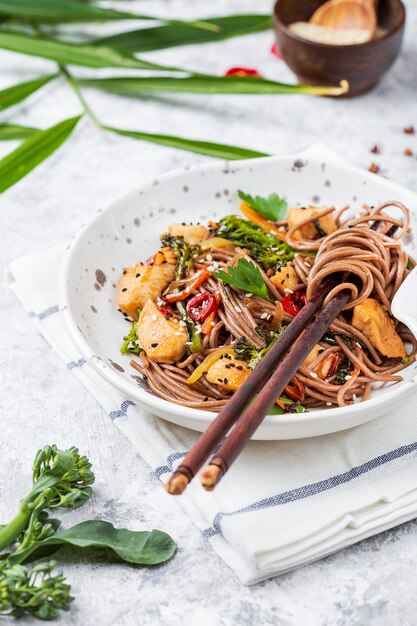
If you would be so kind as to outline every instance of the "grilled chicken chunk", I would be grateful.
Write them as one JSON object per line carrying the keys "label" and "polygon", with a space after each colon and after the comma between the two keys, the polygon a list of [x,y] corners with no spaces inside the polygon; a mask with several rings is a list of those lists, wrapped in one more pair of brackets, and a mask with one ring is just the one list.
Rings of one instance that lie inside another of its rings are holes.
{"label": "grilled chicken chunk", "polygon": [[118,295],[118,307],[131,318],[136,320],[138,316],[137,312],[137,308],[143,308],[149,299],[155,301],[172,281],[175,275],[176,257],[169,248],[165,248],[156,254],[153,260],[153,265],[148,265],[141,263],[129,268],[126,268],[119,280]]}
{"label": "grilled chicken chunk", "polygon": [[352,321],[352,326],[362,332],[382,355],[389,357],[398,357],[405,358],[407,355],[402,341],[395,329],[393,320],[389,316],[385,308],[376,299],[368,298],[353,308],[354,310]]}
{"label": "grilled chicken chunk", "polygon": [[143,308],[136,326],[137,335],[140,345],[148,357],[156,362],[170,364],[174,363],[181,359],[185,354],[186,348],[187,335],[185,327],[176,320],[172,318],[167,320],[164,314],[160,312],[157,306],[152,300],[148,300]]}
{"label": "grilled chicken chunk", "polygon": [[289,293],[286,290],[296,291],[303,287],[303,284],[296,271],[293,264],[289,261],[288,263],[279,268],[276,272],[270,279],[271,281],[281,294]]}
{"label": "grilled chicken chunk", "polygon": [[[308,239],[313,239],[333,233],[337,229],[337,225],[333,213],[329,213],[323,217],[318,218],[316,224],[310,222],[294,232],[293,239],[295,240]],[[289,230],[293,228],[308,218],[313,218],[321,213],[324,207],[318,207],[310,206],[307,208],[290,208],[288,211],[288,226]]]}
{"label": "grilled chicken chunk", "polygon": [[182,236],[186,242],[192,245],[198,244],[202,241],[207,238],[208,234],[208,230],[204,225],[182,224],[171,224],[168,228],[168,233],[173,236]]}
{"label": "grilled chicken chunk", "polygon": [[245,381],[251,372],[245,361],[232,358],[228,359],[226,358],[220,359],[213,364],[209,369],[206,377],[209,382],[215,384],[225,391],[230,392],[236,391]]}

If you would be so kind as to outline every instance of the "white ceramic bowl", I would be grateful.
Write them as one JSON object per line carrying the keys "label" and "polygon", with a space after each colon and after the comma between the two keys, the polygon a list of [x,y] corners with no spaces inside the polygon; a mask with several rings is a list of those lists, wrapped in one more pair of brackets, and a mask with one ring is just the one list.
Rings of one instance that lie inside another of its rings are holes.
{"label": "white ceramic bowl", "polygon": [[[135,373],[129,365],[130,357],[121,355],[119,350],[122,338],[129,327],[116,308],[116,284],[123,267],[148,258],[158,248],[160,235],[172,221],[212,221],[231,212],[238,212],[237,188],[264,196],[274,191],[287,198],[290,205],[327,204],[339,207],[349,204],[355,212],[365,202],[371,205],[394,199],[402,201],[412,209],[413,228],[417,230],[417,195],[380,177],[358,169],[317,158],[301,156],[264,158],[230,163],[220,162],[169,173],[140,187],[94,217],[71,242],[64,260],[61,275],[61,302],[71,335],[81,354],[103,378],[123,392],[127,397],[144,406],[157,416],[192,429],[203,431],[216,414],[177,405],[156,397],[132,377]],[[417,367],[414,363],[403,372],[404,381],[374,389],[370,401],[345,407],[314,410],[305,413],[268,416],[255,434],[255,439],[286,439],[316,436],[353,427],[382,415],[405,400],[416,389]],[[415,243],[411,240],[408,245],[411,254],[415,253]]]}

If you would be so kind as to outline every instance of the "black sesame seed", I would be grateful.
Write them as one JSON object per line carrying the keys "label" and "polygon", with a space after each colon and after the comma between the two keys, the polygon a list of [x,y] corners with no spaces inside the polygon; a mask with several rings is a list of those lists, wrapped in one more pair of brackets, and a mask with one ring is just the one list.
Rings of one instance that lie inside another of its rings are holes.
{"label": "black sesame seed", "polygon": [[285,279],[284,279],[280,281],[280,283],[282,286],[285,282]]}
{"label": "black sesame seed", "polygon": [[224,384],[227,384],[228,383],[228,379],[225,377],[223,380]]}
{"label": "black sesame seed", "polygon": [[219,380],[217,381],[221,383],[224,381],[220,378],[216,379]]}
{"label": "black sesame seed", "polygon": [[126,292],[127,290],[127,288],[122,288],[122,292]]}
{"label": "black sesame seed", "polygon": [[225,355],[221,355],[220,358],[221,361],[223,359]]}
{"label": "black sesame seed", "polygon": [[208,372],[207,371],[203,371],[202,374],[202,376],[207,375]]}
{"label": "black sesame seed", "polygon": [[243,366],[242,365],[238,365],[237,367],[236,365],[236,369],[241,370],[243,370]]}
{"label": "black sesame seed", "polygon": [[144,373],[143,378],[143,380],[146,381],[148,380],[147,374],[146,376]]}
{"label": "black sesame seed", "polygon": [[288,272],[286,275],[287,280],[288,279],[289,279],[290,276]]}
{"label": "black sesame seed", "polygon": [[209,398],[207,397],[206,396],[203,400],[203,402],[207,402]]}
{"label": "black sesame seed", "polygon": [[140,277],[140,273],[136,273],[136,277],[135,275],[136,278]]}
{"label": "black sesame seed", "polygon": [[158,346],[158,345],[157,341],[156,343],[152,343],[151,346],[152,347],[154,348]]}
{"label": "black sesame seed", "polygon": [[127,270],[124,270],[123,273],[123,275],[126,275],[127,274]]}

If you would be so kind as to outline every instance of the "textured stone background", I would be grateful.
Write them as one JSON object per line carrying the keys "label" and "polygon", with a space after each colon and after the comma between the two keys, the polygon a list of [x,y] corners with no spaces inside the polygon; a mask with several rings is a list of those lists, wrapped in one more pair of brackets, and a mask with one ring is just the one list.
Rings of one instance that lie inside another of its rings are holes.
{"label": "textured stone background", "polygon": [[[417,554],[417,525],[414,521],[300,570],[252,588],[244,588],[207,545],[173,499],[169,499],[126,440],[45,343],[6,286],[6,264],[15,257],[68,239],[92,213],[152,176],[179,166],[204,161],[203,157],[102,134],[86,119],[64,148],[1,198],[0,216],[2,281],[0,295],[0,423],[0,519],[8,520],[30,481],[30,468],[35,449],[49,441],[64,446],[75,444],[92,457],[97,477],[93,501],[83,510],[70,514],[72,522],[87,518],[104,518],[135,529],[159,527],[172,534],[179,544],[178,555],[166,566],[153,569],[137,569],[79,553],[69,560],[63,551],[61,560],[76,598],[70,613],[61,618],[61,625],[116,626],[173,624],[342,626],[416,624]],[[289,96],[249,97],[165,95],[130,100],[87,90],[86,97],[98,116],[108,124],[239,144],[275,154],[298,150],[315,140],[323,141],[365,169],[374,161],[381,165],[381,174],[417,190],[417,159],[403,156],[407,147],[417,152],[417,138],[403,134],[403,127],[417,123],[417,5],[408,0],[408,28],[402,56],[374,93],[349,101]],[[232,66],[254,66],[276,80],[293,80],[292,74],[269,52],[274,36],[269,32],[199,48],[183,47],[148,56],[163,62],[219,73]],[[77,100],[64,82],[56,81],[17,109],[3,113],[0,120],[46,126],[80,111]],[[187,18],[241,12],[267,12],[271,2],[260,0],[212,0],[209,7],[200,0],[146,0],[127,3],[139,11]],[[49,71],[50,63],[0,52],[0,87]],[[369,152],[375,143],[383,149],[378,157]],[[13,146],[2,144],[1,155]],[[104,33],[108,27],[89,27]]]}

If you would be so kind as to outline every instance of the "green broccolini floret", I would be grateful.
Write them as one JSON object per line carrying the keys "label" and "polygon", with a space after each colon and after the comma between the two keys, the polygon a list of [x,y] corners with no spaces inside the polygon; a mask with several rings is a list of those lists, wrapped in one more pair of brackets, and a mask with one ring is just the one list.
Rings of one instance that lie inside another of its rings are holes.
{"label": "green broccolini floret", "polygon": [[62,573],[53,571],[56,565],[56,561],[50,561],[31,567],[19,564],[5,567],[0,570],[0,616],[21,617],[25,614],[29,614],[39,619],[52,620],[57,618],[60,610],[68,610],[73,599],[70,593],[70,587]]}
{"label": "green broccolini floret", "polygon": [[241,218],[236,215],[228,215],[220,220],[216,232],[216,236],[230,240],[237,246],[248,249],[251,257],[260,264],[263,269],[277,268],[295,258],[296,251],[286,243],[281,241],[272,233],[267,233],[259,226],[253,222]]}
{"label": "green broccolini floret", "polygon": [[[193,268],[195,260],[201,252],[200,245],[193,245],[189,244],[185,241],[183,236],[174,236],[167,234],[160,239],[163,247],[171,247],[177,258],[177,264],[175,272],[175,276],[176,280],[181,280],[187,277],[189,271]],[[176,302],[176,307],[182,319],[186,324],[188,340],[186,345],[188,354],[193,354],[201,351],[203,345],[202,341],[201,334],[197,332],[198,328],[194,321],[187,315],[185,303],[182,301]]]}
{"label": "green broccolini floret", "polygon": [[43,528],[43,522],[46,522],[45,510],[60,507],[72,509],[81,506],[90,498],[92,491],[90,486],[94,481],[94,475],[91,469],[91,465],[87,457],[79,455],[77,448],[70,448],[66,451],[58,450],[56,445],[42,447],[36,455],[33,468],[33,487],[21,503],[18,513],[12,521],[0,529],[0,552],[21,537],[22,540],[18,550],[23,550],[40,536],[53,534],[58,526],[53,520],[49,520],[47,528]]}
{"label": "green broccolini floret", "polygon": [[269,350],[281,334],[285,330],[286,326],[281,326],[278,330],[268,337],[265,333],[262,332],[258,333],[266,339],[266,345],[262,348],[257,350],[256,346],[243,337],[237,340],[236,344],[233,346],[237,357],[248,362],[248,368],[253,370],[262,358]]}
{"label": "green broccolini floret", "polygon": [[193,267],[196,258],[200,255],[201,249],[199,245],[193,245],[189,244],[185,241],[183,236],[174,236],[167,234],[161,238],[161,243],[163,247],[170,247],[177,258],[177,264],[175,274],[176,279],[179,280],[186,278],[189,272]]}

